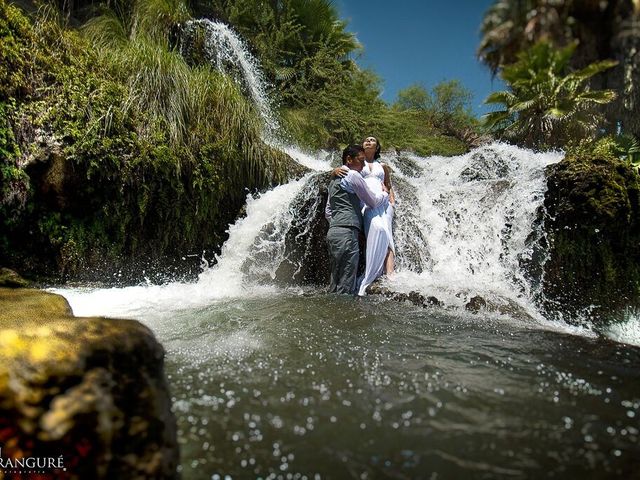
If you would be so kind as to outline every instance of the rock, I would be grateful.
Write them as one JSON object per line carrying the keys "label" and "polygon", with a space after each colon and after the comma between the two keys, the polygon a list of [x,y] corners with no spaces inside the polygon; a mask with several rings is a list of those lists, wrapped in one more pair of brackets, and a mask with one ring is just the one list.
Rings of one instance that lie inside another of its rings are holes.
{"label": "rock", "polygon": [[465,309],[469,311],[474,313],[478,313],[482,309],[486,308],[487,303],[482,297],[478,296],[474,296],[469,300],[465,306]]}
{"label": "rock", "polygon": [[413,304],[424,308],[436,306],[441,308],[444,304],[435,297],[433,296],[425,296],[416,291],[412,291],[408,293],[400,292],[395,292],[381,285],[378,280],[368,287],[367,292],[371,295],[381,295],[387,298],[397,301],[407,301]]}
{"label": "rock", "polygon": [[9,328],[17,328],[31,322],[40,320],[45,321],[50,318],[61,317],[72,317],[73,313],[71,308],[66,299],[59,295],[33,289],[24,289],[26,288],[14,289],[0,288],[0,305],[2,305],[0,312],[0,329]]}
{"label": "rock", "polygon": [[54,457],[58,459],[62,454],[65,470],[47,469],[37,478],[102,479],[175,479],[178,456],[175,419],[170,409],[170,398],[163,370],[164,351],[149,329],[136,321],[99,318],[77,318],[71,316],[71,309],[64,298],[54,294],[35,290],[0,288],[0,441],[2,458]]}
{"label": "rock", "polygon": [[493,147],[488,146],[477,150],[472,154],[470,166],[461,171],[460,178],[467,181],[493,180],[507,178],[511,175],[510,167],[510,163],[502,160]]}
{"label": "rock", "polygon": [[594,322],[603,323],[616,312],[640,305],[640,184],[638,175],[631,164],[596,154],[582,158],[568,157],[547,169],[548,189],[546,193],[544,222],[547,238],[540,239],[549,244],[543,277],[544,301],[548,312],[562,310],[565,318],[582,318],[586,315]]}
{"label": "rock", "polygon": [[397,168],[404,176],[415,177],[422,175],[424,169],[419,165],[417,161],[410,156],[406,154],[397,154],[393,159],[393,167]]}
{"label": "rock", "polygon": [[[258,246],[245,261],[242,267],[243,273],[253,280],[270,282],[274,280],[272,271],[265,269],[263,265],[271,265],[274,259],[281,259],[279,264],[274,265],[275,279],[278,283],[288,285],[313,285],[324,286],[328,285],[330,276],[328,252],[326,245],[326,235],[328,228],[328,223],[324,217],[324,211],[327,195],[327,186],[330,178],[328,171],[311,176],[291,204],[296,206],[293,216],[287,225],[278,225],[271,223],[264,226],[254,243]],[[277,251],[279,247],[272,240],[284,233],[284,252]],[[275,249],[264,248],[270,244],[274,245]]]}
{"label": "rock", "polygon": [[14,271],[10,269],[6,268],[0,268],[0,287],[16,288],[29,286],[29,282],[24,279]]}

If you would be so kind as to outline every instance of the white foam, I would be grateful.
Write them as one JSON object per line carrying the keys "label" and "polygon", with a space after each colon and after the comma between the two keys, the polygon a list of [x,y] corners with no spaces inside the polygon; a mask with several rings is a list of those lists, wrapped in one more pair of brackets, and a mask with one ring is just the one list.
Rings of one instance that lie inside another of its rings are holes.
{"label": "white foam", "polygon": [[457,157],[410,158],[423,170],[418,177],[404,177],[413,187],[417,202],[416,206],[404,204],[397,209],[398,216],[413,215],[416,221],[403,223],[402,218],[397,218],[395,232],[400,264],[416,231],[402,231],[402,225],[414,230],[417,223],[428,243],[428,254],[421,258],[421,274],[399,272],[394,283],[394,289],[407,290],[411,289],[442,296],[454,305],[463,294],[504,297],[526,304],[530,309],[535,287],[531,284],[521,263],[532,255],[528,241],[533,230],[538,208],[542,205],[546,188],[545,166],[560,161],[562,155],[558,153],[538,153],[508,145],[496,143]]}
{"label": "white foam", "polygon": [[[229,239],[224,245],[215,265],[206,269],[201,273],[197,282],[189,283],[178,282],[156,286],[137,286],[122,288],[98,289],[55,289],[54,291],[66,297],[77,316],[101,315],[138,318],[153,316],[153,311],[175,311],[209,305],[223,299],[256,297],[272,295],[278,290],[275,286],[246,282],[242,270],[242,264],[249,255],[260,232],[266,225],[281,224],[284,229],[292,217],[289,207],[294,197],[306,183],[307,177],[272,189],[257,197],[248,196],[246,208],[247,216],[239,220],[229,228]],[[274,248],[282,250],[284,246],[284,237],[277,235],[271,239]],[[272,268],[277,268],[279,259],[275,253],[271,255]]]}
{"label": "white foam", "polygon": [[640,346],[640,317],[636,314],[631,314],[627,319],[621,322],[610,324],[603,333],[609,338],[615,341],[632,345]]}

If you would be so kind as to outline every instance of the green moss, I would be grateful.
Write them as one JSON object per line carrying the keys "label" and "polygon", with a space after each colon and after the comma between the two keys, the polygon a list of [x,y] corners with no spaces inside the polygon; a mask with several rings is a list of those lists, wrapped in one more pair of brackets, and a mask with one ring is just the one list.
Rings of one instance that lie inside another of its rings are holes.
{"label": "green moss", "polygon": [[33,35],[28,21],[21,13],[19,9],[2,1],[0,5],[0,45],[3,45],[0,49],[0,102],[20,92],[24,92],[29,87],[26,70],[28,69],[29,57],[24,55],[27,45],[33,41]]}
{"label": "green moss", "polygon": [[[228,224],[234,220],[245,199],[247,189],[260,189],[288,177],[288,159],[261,143],[258,116],[234,82],[207,67],[188,67],[177,53],[169,50],[167,45],[146,40],[117,49],[97,49],[76,32],[41,17],[33,24],[16,7],[0,4],[0,32],[11,47],[5,55],[14,70],[1,70],[0,86],[10,98],[0,103],[0,137],[3,210],[0,256],[29,274],[55,272],[68,278],[96,267],[108,274],[136,259],[180,258],[183,254],[219,248]],[[165,97],[185,95],[171,104],[153,104],[137,77],[145,68],[150,80],[175,82]],[[20,211],[13,207],[13,224],[6,213],[8,192],[14,192],[18,181],[23,183]],[[154,73],[156,59],[164,70]],[[176,135],[176,124],[187,134]]]}
{"label": "green moss", "polygon": [[596,144],[573,146],[564,160],[550,168],[547,197],[545,203],[550,216],[547,227],[551,241],[550,257],[545,267],[545,290],[548,298],[560,303],[567,309],[583,309],[593,305],[594,320],[598,320],[598,315],[609,310],[640,303],[640,221],[640,182],[636,171],[631,165],[616,158],[606,140]]}

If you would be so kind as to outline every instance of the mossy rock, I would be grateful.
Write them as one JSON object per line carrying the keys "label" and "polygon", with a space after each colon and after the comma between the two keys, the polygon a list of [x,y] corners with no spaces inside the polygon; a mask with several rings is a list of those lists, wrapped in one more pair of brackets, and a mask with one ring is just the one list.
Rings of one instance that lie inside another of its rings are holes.
{"label": "mossy rock", "polygon": [[640,202],[638,174],[630,165],[614,158],[570,156],[559,163],[551,166],[548,171],[548,189],[545,200],[547,215],[545,229],[548,233],[549,247],[549,257],[544,268],[544,293],[548,310],[562,310],[577,318],[587,315],[596,323],[603,323],[617,311],[640,303]]}
{"label": "mossy rock", "polygon": [[70,316],[71,309],[63,297],[50,293],[26,289],[0,289],[0,442],[3,458],[56,457],[63,456],[66,470],[48,469],[37,478],[99,479],[116,478],[156,479],[175,478],[178,459],[175,419],[170,409],[170,398],[163,370],[164,351],[150,330],[137,321],[99,318],[78,318]]}
{"label": "mossy rock", "polygon": [[609,228],[616,225],[628,226],[637,224],[640,207],[638,175],[631,166],[617,159],[598,158],[588,159],[569,157],[559,163],[551,166],[548,172],[548,189],[546,204],[553,209],[556,219],[554,223],[561,228],[567,227],[586,228],[598,227]]}
{"label": "mossy rock", "polygon": [[[0,268],[0,287],[16,288],[25,287],[29,287],[29,282],[21,277],[19,274],[12,270],[7,268]],[[0,317],[2,314],[0,312]]]}

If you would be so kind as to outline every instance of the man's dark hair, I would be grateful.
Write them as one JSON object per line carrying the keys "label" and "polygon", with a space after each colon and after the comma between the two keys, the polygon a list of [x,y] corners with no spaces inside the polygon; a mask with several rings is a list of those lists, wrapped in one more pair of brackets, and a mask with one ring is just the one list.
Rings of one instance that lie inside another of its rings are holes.
{"label": "man's dark hair", "polygon": [[355,158],[360,152],[364,152],[363,146],[359,145],[353,144],[348,146],[343,150],[342,157],[342,161],[344,166],[347,162],[347,157]]}

